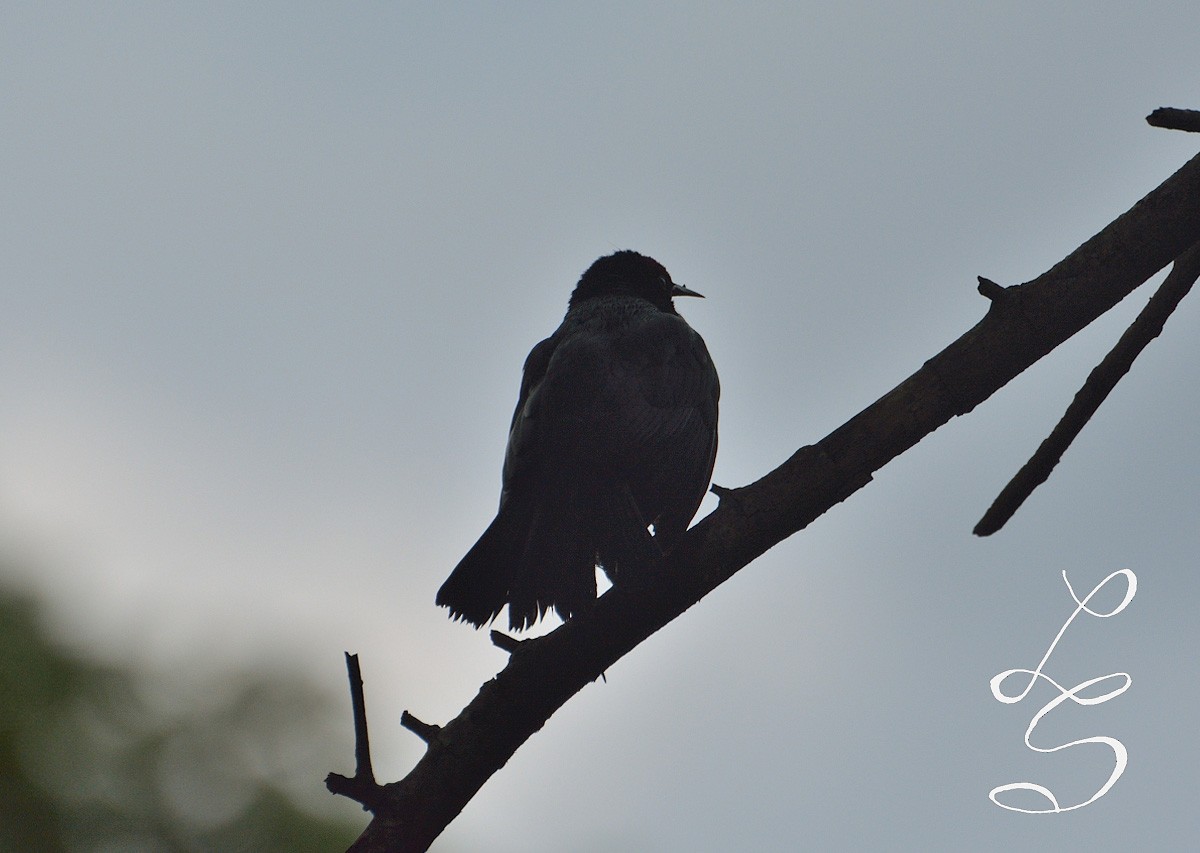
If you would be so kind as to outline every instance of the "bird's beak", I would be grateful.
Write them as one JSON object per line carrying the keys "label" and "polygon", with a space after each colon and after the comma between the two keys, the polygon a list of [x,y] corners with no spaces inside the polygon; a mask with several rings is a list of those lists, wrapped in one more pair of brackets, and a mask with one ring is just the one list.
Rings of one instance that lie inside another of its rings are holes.
{"label": "bird's beak", "polygon": [[677,283],[673,283],[672,296],[685,296],[703,298],[703,295]]}

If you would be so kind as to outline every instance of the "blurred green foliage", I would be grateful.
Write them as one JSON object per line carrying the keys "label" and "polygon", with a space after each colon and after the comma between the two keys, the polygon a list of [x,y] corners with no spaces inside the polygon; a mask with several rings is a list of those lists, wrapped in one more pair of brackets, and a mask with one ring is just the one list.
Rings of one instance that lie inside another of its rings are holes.
{"label": "blurred green foliage", "polygon": [[364,824],[320,788],[325,772],[351,755],[326,699],[300,680],[244,673],[219,679],[153,676],[90,660],[61,646],[48,636],[33,599],[0,591],[0,851],[13,853],[195,851],[345,851]]}

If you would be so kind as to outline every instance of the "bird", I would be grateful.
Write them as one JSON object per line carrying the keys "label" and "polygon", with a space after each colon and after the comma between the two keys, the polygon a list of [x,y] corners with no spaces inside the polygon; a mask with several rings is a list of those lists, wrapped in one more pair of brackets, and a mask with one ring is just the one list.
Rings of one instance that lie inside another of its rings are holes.
{"label": "bird", "polygon": [[707,492],[717,450],[719,378],[704,341],[677,312],[672,298],[702,295],[674,281],[659,261],[635,251],[624,250],[597,259],[581,276],[569,298],[567,313],[556,331],[533,347],[526,360],[503,463],[500,504],[495,518],[437,591],[436,604],[449,608],[451,618],[480,627],[494,620],[507,603],[510,628],[525,631],[553,609],[564,621],[595,604],[597,565],[614,584],[645,568],[679,542]]}

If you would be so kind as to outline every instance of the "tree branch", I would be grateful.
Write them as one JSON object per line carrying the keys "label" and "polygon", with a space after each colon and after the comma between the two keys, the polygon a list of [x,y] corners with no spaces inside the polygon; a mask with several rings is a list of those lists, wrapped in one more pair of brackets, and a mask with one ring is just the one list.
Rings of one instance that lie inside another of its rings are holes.
{"label": "tree branch", "polygon": [[768,549],[799,530],[870,481],[874,472],[955,416],[968,412],[1028,367],[1098,317],[1200,239],[1200,160],[1198,156],[1118,219],[1042,276],[1020,286],[989,290],[990,307],[982,320],[902,383],[817,444],[801,448],[781,466],[747,487],[723,491],[718,508],[694,527],[646,580],[618,583],[597,601],[595,607],[542,637],[526,640],[512,649],[507,665],[429,744],[424,756],[404,779],[385,786],[373,820],[350,850],[360,853],[425,850],[494,772],[567,700],[629,651]]}
{"label": "tree branch", "polygon": [[372,767],[368,734],[363,683],[358,656],[346,652],[345,657],[349,678],[354,722],[356,770],[353,778],[333,773],[328,774],[326,781],[327,789],[333,793],[349,797],[363,805],[364,810],[372,810],[379,804],[382,788],[375,780]]}
{"label": "tree branch", "polygon": [[1192,132],[1200,132],[1200,111],[1174,108],[1158,108],[1145,118],[1149,124],[1156,127]]}
{"label": "tree branch", "polygon": [[1166,321],[1200,275],[1200,244],[1196,244],[1174,262],[1171,272],[1115,346],[1091,373],[1059,422],[1026,463],[1000,493],[973,531],[977,536],[988,536],[1000,530],[1037,486],[1047,479],[1073,441],[1151,340],[1159,335]]}

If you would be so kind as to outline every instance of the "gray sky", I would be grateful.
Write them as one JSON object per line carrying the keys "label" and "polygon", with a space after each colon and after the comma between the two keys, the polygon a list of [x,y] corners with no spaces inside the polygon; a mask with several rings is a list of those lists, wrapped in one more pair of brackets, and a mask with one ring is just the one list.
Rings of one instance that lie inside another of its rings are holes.
{"label": "gray sky", "polygon": [[[504,664],[504,654],[432,605],[434,591],[493,515],[506,430],[525,352],[557,325],[576,277],[597,256],[625,247],[651,254],[706,298],[680,307],[708,342],[724,385],[717,483],[747,484],[872,402],[983,315],[975,275],[1011,284],[1039,275],[1195,154],[1197,138],[1148,128],[1141,119],[1156,106],[1200,107],[1199,6],[1188,3],[720,4],[32,4],[0,10],[0,218],[0,546],[28,559],[21,582],[48,595],[61,629],[100,654],[198,670],[290,657],[333,691],[343,689],[342,649],[363,659],[378,774],[398,779],[420,755],[420,742],[397,726],[401,709],[444,723]],[[1197,307],[1186,301],[1044,486],[999,536],[979,541],[969,531],[1149,294],[1141,292],[984,404],[885,468],[867,489],[749,567],[575,698],[487,785],[438,843],[443,850],[1182,849],[1195,842],[1200,784],[1196,487],[1200,475]],[[1063,685],[1128,671],[1133,687],[1103,706],[1058,708],[1033,736],[1043,746],[1107,734],[1129,749],[1128,769],[1104,798],[1066,815],[1004,812],[987,799],[994,786],[1025,780],[1050,786],[1065,806],[1087,800],[1112,772],[1112,751],[1095,743],[1039,756],[1021,743],[1031,717],[1057,693],[1045,683],[1013,706],[992,699],[987,681],[1006,668],[1034,668],[1074,606],[1059,575],[1064,568],[1081,596],[1118,568],[1137,572],[1138,596],[1114,618],[1078,617],[1045,667]]]}

